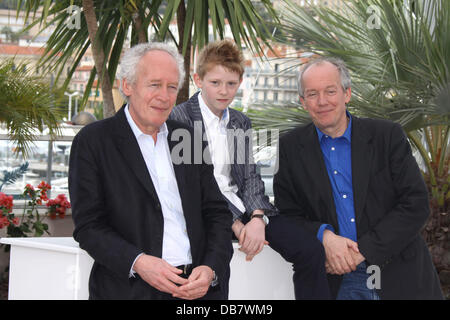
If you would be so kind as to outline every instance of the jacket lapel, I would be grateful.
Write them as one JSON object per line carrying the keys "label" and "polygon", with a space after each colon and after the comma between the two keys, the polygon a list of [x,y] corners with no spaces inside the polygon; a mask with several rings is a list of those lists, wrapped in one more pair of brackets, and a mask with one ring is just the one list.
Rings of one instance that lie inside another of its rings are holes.
{"label": "jacket lapel", "polygon": [[130,127],[126,118],[123,106],[114,117],[115,125],[113,133],[115,135],[118,149],[124,158],[126,163],[131,169],[144,188],[151,196],[154,199],[155,203],[159,203],[158,197],[140,149],[136,139]]}
{"label": "jacket lapel", "polygon": [[[175,164],[172,160],[172,163],[175,175],[177,181],[178,187],[180,193],[181,199],[186,199],[185,195],[186,189],[187,188],[182,188],[180,187],[186,185],[185,180],[186,175],[185,177],[186,164],[182,163],[178,164]],[[180,142],[177,141],[172,141],[172,136],[174,128],[173,128],[171,123],[170,122],[166,122],[168,130],[168,143],[170,152],[172,153],[173,148]],[[191,143],[190,148],[192,145]]]}
{"label": "jacket lapel", "polygon": [[357,226],[358,226],[362,216],[362,212],[364,208],[369,180],[369,176],[372,168],[372,146],[371,142],[372,138],[365,128],[363,126],[360,119],[353,117],[352,134],[352,141],[351,145],[352,153],[352,178],[354,201],[354,206]]}
{"label": "jacket lapel", "polygon": [[[199,92],[196,92],[187,102],[187,111],[189,115],[189,118],[193,121],[192,126],[194,126],[194,122],[199,121],[203,123],[202,119],[201,110],[200,110],[198,98]],[[203,126],[203,130],[204,132],[204,128]]]}
{"label": "jacket lapel", "polygon": [[[230,159],[231,164],[230,168],[231,172],[231,175],[233,178],[237,176],[237,171],[236,173],[237,168],[235,164],[247,163],[247,159],[243,159],[242,157],[245,156],[245,152],[247,149],[247,144],[245,144],[244,155],[240,155],[237,153],[238,145],[236,130],[238,129],[242,129],[239,123],[233,115],[233,113],[229,111],[229,115],[230,119],[227,125],[227,135],[228,153],[230,157],[233,157],[233,159]],[[238,156],[241,156],[240,163],[238,160]]]}
{"label": "jacket lapel", "polygon": [[[194,221],[190,217],[193,212],[189,209],[192,207],[188,203],[193,200],[190,192],[188,175],[190,171],[188,165],[183,162],[177,164],[172,161],[172,163],[180,197],[183,211],[183,215],[184,214],[188,232],[191,230],[195,230],[196,226],[191,226],[191,221]],[[173,125],[171,121],[167,121],[168,135],[168,143],[170,152],[172,158],[172,151],[175,146],[180,142],[177,141],[172,141],[172,136],[174,129]],[[193,247],[192,249],[193,260],[196,255],[196,251]],[[194,155],[191,156],[191,161],[194,159]],[[192,141],[190,147],[193,147],[193,143]],[[190,238],[191,236],[190,232],[189,234]]]}
{"label": "jacket lapel", "polygon": [[300,139],[301,159],[304,159],[304,167],[311,177],[311,181],[315,184],[315,188],[311,188],[311,190],[318,190],[320,199],[324,201],[327,208],[332,225],[338,227],[338,223],[332,190],[325,164],[322,152],[316,130],[312,123],[308,128],[305,135]]}

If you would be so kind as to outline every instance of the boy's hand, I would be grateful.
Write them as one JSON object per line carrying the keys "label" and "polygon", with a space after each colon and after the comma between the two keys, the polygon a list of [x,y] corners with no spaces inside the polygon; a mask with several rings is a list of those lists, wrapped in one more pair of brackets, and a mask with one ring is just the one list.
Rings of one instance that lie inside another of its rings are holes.
{"label": "boy's hand", "polygon": [[[253,218],[243,227],[238,238],[241,246],[240,250],[247,254],[246,259],[247,261],[251,261],[255,255],[261,252],[265,245],[269,244],[265,239],[265,228],[266,226],[263,220],[258,218]],[[259,210],[255,210],[252,214],[263,214],[263,212]]]}

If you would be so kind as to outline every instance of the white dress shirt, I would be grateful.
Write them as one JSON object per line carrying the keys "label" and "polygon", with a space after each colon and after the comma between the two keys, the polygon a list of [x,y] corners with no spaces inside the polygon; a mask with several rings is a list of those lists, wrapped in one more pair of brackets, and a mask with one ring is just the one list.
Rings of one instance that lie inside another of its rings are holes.
{"label": "white dress shirt", "polygon": [[125,111],[126,117],[136,138],[160,202],[164,220],[163,246],[162,253],[162,258],[173,266],[183,265],[192,263],[192,259],[189,239],[187,234],[185,217],[183,211],[178,187],[174,171],[167,139],[168,131],[166,123],[161,126],[157,136],[156,145],[152,136],[143,133],[138,127],[130,115],[127,104]]}
{"label": "white dress shirt", "polygon": [[201,93],[198,96],[199,104],[208,140],[208,144],[214,169],[214,176],[221,191],[224,196],[243,213],[245,213],[245,207],[241,199],[237,195],[238,187],[232,183],[230,160],[228,149],[227,136],[227,125],[229,121],[229,112],[227,107],[224,111],[221,119],[212,112],[203,100]]}

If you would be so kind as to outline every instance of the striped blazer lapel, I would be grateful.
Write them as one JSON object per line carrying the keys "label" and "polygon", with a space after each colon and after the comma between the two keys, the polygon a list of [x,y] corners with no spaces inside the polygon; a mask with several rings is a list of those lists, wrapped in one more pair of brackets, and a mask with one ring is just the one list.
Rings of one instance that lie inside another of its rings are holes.
{"label": "striped blazer lapel", "polygon": [[197,92],[186,102],[187,106],[186,109],[191,120],[193,125],[195,121],[201,121],[203,124],[203,119],[202,117],[198,99],[199,92]]}

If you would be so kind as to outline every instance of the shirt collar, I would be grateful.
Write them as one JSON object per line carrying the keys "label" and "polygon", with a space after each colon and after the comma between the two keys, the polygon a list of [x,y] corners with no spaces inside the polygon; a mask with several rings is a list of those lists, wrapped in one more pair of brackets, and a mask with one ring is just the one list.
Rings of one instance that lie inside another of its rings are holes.
{"label": "shirt collar", "polygon": [[[346,109],[346,114],[349,119],[349,123],[347,127],[347,128],[342,136],[337,138],[344,138],[349,142],[351,142],[351,138],[352,122],[352,117],[350,113]],[[315,127],[318,135],[319,141],[322,141],[322,139],[324,136],[328,137],[328,135],[324,134],[316,125]]]}
{"label": "shirt collar", "polygon": [[[137,139],[142,135],[143,135],[150,136],[148,135],[143,133],[139,128],[131,116],[131,115],[129,111],[129,105],[127,104],[124,110],[127,120],[134,134]],[[166,123],[164,122],[159,129],[158,134],[158,135],[162,134],[167,137],[168,133],[168,131]]]}
{"label": "shirt collar", "polygon": [[221,119],[212,112],[206,104],[203,98],[202,99],[202,94],[201,91],[198,95],[198,100],[202,115],[203,116],[205,121],[209,123],[217,118],[219,121],[223,121],[225,125],[227,125],[229,121],[229,113],[228,106],[223,112],[222,117]]}

